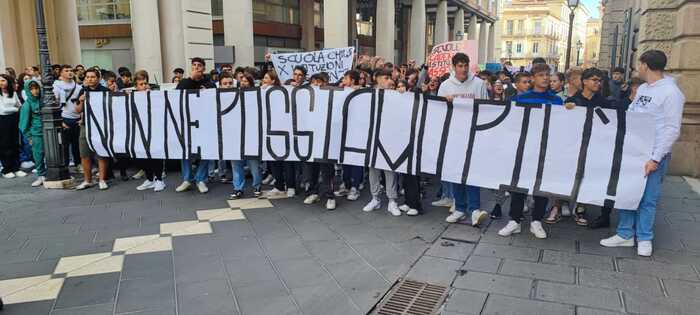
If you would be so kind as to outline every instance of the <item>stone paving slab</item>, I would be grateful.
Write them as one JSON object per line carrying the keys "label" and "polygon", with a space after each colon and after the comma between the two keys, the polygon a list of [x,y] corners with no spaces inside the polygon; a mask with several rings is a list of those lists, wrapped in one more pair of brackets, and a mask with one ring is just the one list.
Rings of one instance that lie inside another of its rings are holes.
{"label": "stone paving slab", "polygon": [[[570,219],[545,227],[551,237],[542,241],[531,236],[525,222],[522,234],[504,238],[495,234],[508,220],[488,220],[478,229],[466,224],[444,224],[447,209],[427,206],[425,216],[392,218],[384,209],[367,214],[360,210],[368,195],[353,203],[339,197],[337,210],[328,213],[320,205],[302,205],[301,197],[275,200],[247,199],[231,206],[225,201],[231,186],[212,183],[208,194],[172,191],[179,180],[177,173],[168,173],[168,190],[162,193],[138,192],[133,188],[140,182],[115,182],[108,191],[51,191],[27,187],[31,179],[0,180],[0,297],[10,285],[24,287],[6,298],[12,302],[2,314],[366,314],[399,279],[412,277],[453,287],[441,314],[696,314],[700,306],[700,227],[700,195],[682,178],[668,177],[659,205],[654,257],[639,257],[633,248],[600,248],[597,240],[612,234],[612,229],[591,231],[574,225]],[[81,263],[59,264],[59,259],[79,256]],[[589,216],[598,215],[599,207],[590,207]],[[490,208],[489,192],[481,200]]]}

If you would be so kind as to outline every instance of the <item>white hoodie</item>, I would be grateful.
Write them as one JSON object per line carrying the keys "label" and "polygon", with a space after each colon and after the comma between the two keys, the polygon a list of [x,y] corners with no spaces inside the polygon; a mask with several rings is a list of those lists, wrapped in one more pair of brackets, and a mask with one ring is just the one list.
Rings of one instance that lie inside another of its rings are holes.
{"label": "white hoodie", "polygon": [[55,95],[56,99],[62,108],[62,117],[66,118],[75,119],[80,119],[80,114],[76,112],[76,105],[77,105],[80,92],[82,90],[82,86],[74,82],[65,82],[61,80],[55,80],[53,86],[53,91]]}
{"label": "white hoodie", "polygon": [[635,112],[643,112],[651,114],[654,118],[655,122],[655,139],[651,159],[658,162],[667,154],[671,152],[673,143],[678,139],[680,132],[683,109],[685,101],[685,97],[677,85],[674,78],[665,75],[663,79],[657,81],[651,84],[644,83],[638,89],[634,100],[630,106],[628,111]]}
{"label": "white hoodie", "polygon": [[468,73],[465,81],[458,81],[453,74],[439,86],[438,95],[443,97],[450,96],[457,98],[484,99],[488,99],[488,91],[485,82],[471,73]]}

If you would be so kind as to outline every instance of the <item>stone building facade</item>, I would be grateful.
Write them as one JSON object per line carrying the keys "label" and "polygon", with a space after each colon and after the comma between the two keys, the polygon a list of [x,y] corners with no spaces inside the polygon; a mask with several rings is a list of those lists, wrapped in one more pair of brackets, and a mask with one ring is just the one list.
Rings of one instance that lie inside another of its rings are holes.
{"label": "stone building facade", "polygon": [[[638,56],[646,50],[657,49],[664,51],[669,58],[667,69],[676,79],[686,98],[681,135],[673,150],[670,173],[683,175],[700,176],[700,88],[700,27],[700,1],[696,0],[603,0],[604,9],[599,66],[605,69],[610,69],[614,46],[616,49],[616,65],[620,64],[619,59],[623,36],[630,41],[627,62],[622,64],[631,72],[635,71]],[[626,9],[631,9],[629,32],[623,30]],[[615,25],[621,30],[618,37],[618,41],[615,46],[613,41]]]}

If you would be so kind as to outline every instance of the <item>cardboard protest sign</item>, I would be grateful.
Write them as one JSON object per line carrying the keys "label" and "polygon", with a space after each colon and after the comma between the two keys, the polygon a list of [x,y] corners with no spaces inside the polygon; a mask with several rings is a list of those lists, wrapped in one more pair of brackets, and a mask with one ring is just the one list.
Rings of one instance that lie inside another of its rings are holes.
{"label": "cardboard protest sign", "polygon": [[478,42],[475,40],[463,40],[461,41],[454,41],[442,43],[434,46],[432,49],[428,59],[428,73],[430,77],[438,77],[450,71],[451,66],[451,59],[456,53],[461,52],[466,54],[470,59],[470,68],[475,74],[478,70]]}
{"label": "cardboard protest sign", "polygon": [[125,93],[91,92],[88,97],[85,117],[89,145],[100,156],[127,156],[135,158],[233,160],[250,159],[304,161],[321,161],[370,167],[417,175],[433,174],[446,181],[544,196],[590,204],[615,206],[626,209],[636,209],[645,187],[644,164],[650,157],[654,138],[653,119],[647,114],[596,108],[577,108],[567,111],[563,106],[515,104],[484,100],[456,99],[453,104],[444,98],[425,94],[366,88],[356,90],[332,87],[321,88],[304,85],[299,87],[279,86],[264,88],[151,91]]}
{"label": "cardboard protest sign", "polygon": [[328,49],[319,51],[292,53],[274,54],[270,56],[278,76],[283,83],[292,77],[294,67],[300,65],[305,67],[308,71],[307,75],[310,76],[317,73],[326,72],[330,75],[330,81],[333,82],[340,80],[345,72],[352,69],[354,53],[354,47],[347,47],[343,48]]}

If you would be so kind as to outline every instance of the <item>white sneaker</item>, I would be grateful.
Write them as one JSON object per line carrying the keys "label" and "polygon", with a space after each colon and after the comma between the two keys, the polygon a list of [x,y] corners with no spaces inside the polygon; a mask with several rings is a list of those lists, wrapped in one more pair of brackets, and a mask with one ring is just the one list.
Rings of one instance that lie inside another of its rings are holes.
{"label": "white sneaker", "polygon": [[102,190],[107,190],[109,187],[107,183],[105,181],[101,180],[100,180],[98,184],[99,189]]}
{"label": "white sneaker", "polygon": [[319,201],[320,201],[319,195],[317,194],[312,194],[310,195],[303,200],[304,204],[308,204],[307,205],[315,203]]}
{"label": "white sneaker", "polygon": [[402,213],[399,208],[397,203],[393,200],[390,200],[388,204],[388,206],[387,210],[394,216],[400,216]]}
{"label": "white sneaker", "polygon": [[21,170],[20,170],[16,172],[15,171],[15,176],[19,177],[23,177],[27,176],[27,173]]}
{"label": "white sneaker", "polygon": [[265,178],[264,180],[263,178],[262,184],[269,185],[274,179],[274,177],[270,174],[268,174]]}
{"label": "white sneaker", "polygon": [[616,234],[616,235],[613,236],[605,239],[600,240],[600,245],[606,247],[634,247],[634,238],[629,239],[625,239]]}
{"label": "white sneaker", "polygon": [[31,172],[35,174],[37,173],[37,171],[35,167],[34,170],[33,168]]}
{"label": "white sneaker", "polygon": [[336,207],[336,200],[334,199],[328,199],[326,203],[326,209],[329,210],[334,210]]}
{"label": "white sneaker", "polygon": [[453,211],[445,220],[446,222],[451,223],[455,223],[465,218],[466,216],[467,215],[463,212],[459,211]]}
{"label": "white sneaker", "polygon": [[472,211],[471,216],[472,226],[477,226],[481,224],[487,217],[488,219],[488,214],[486,211],[480,210],[476,210]]}
{"label": "white sneaker", "polygon": [[444,197],[440,199],[431,203],[432,206],[445,207],[451,207],[453,203],[452,199],[450,198]]}
{"label": "white sneaker", "polygon": [[84,182],[86,181],[83,182],[74,188],[77,190],[83,190],[89,188],[93,186],[93,184],[89,182]]}
{"label": "white sneaker", "polygon": [[360,191],[353,187],[349,192],[347,195],[347,200],[352,201],[356,201],[360,196]]}
{"label": "white sneaker", "polygon": [[372,199],[362,210],[365,212],[370,212],[379,209],[381,206],[381,202],[379,199],[373,198]]}
{"label": "white sneaker", "polygon": [[29,169],[35,166],[34,162],[30,161],[23,161],[25,162],[21,162],[20,167],[24,169]]}
{"label": "white sneaker", "polygon": [[274,188],[270,190],[265,192],[265,197],[271,199],[281,198],[286,196],[286,193],[277,189],[278,188]]}
{"label": "white sneaker", "polygon": [[157,192],[163,191],[166,187],[164,181],[160,180],[155,180],[153,186],[154,191]]}
{"label": "white sneaker", "polygon": [[652,242],[650,241],[638,241],[637,246],[637,252],[639,256],[648,257],[652,255]]}
{"label": "white sneaker", "polygon": [[570,217],[571,215],[571,210],[568,203],[566,203],[561,205],[561,216],[564,217]]}
{"label": "white sneaker", "polygon": [[296,194],[296,192],[294,188],[288,188],[286,193],[288,198],[293,198]]}
{"label": "white sneaker", "polygon": [[188,181],[183,181],[176,189],[175,191],[178,192],[182,192],[186,191],[190,189],[192,184]]}
{"label": "white sneaker", "polygon": [[209,190],[205,182],[197,182],[197,187],[200,193],[207,193]]}
{"label": "white sneaker", "polygon": [[348,195],[348,190],[341,184],[340,188],[336,191],[335,190],[334,194],[336,197],[340,197]]}
{"label": "white sneaker", "polygon": [[539,221],[532,221],[530,224],[530,232],[537,238],[541,239],[545,239],[547,236],[546,232],[543,227],[541,222]]}
{"label": "white sneaker", "polygon": [[499,230],[498,234],[505,237],[509,236],[513,234],[516,234],[521,232],[521,224],[513,220],[510,220],[506,226],[500,230]]}
{"label": "white sneaker", "polygon": [[132,178],[135,179],[140,179],[144,177],[145,175],[145,171],[143,170],[139,170],[136,174],[132,175]]}
{"label": "white sneaker", "polygon": [[154,187],[154,182],[149,180],[145,180],[141,185],[136,188],[137,190],[142,191],[149,189],[155,188]]}
{"label": "white sneaker", "polygon": [[16,175],[14,173],[10,172],[9,173],[3,174],[3,177],[7,179],[11,179],[16,177]]}
{"label": "white sneaker", "polygon": [[406,213],[407,215],[412,216],[418,215],[418,210],[411,208],[407,205],[405,204],[400,206],[399,205],[399,210],[400,210]]}
{"label": "white sneaker", "polygon": [[32,182],[31,186],[34,187],[38,187],[42,185],[45,180],[45,178],[44,176],[40,176],[33,182]]}
{"label": "white sneaker", "polygon": [[449,208],[448,212],[450,213],[454,213],[456,211],[455,208],[455,203],[454,204],[453,202]]}

